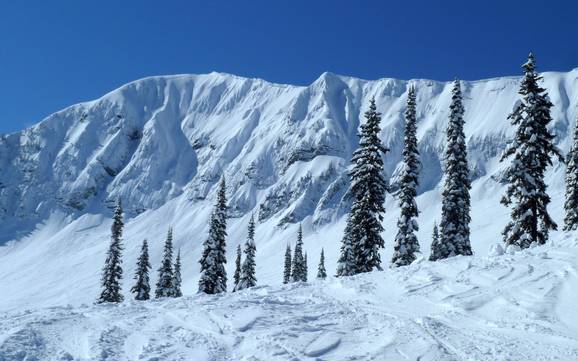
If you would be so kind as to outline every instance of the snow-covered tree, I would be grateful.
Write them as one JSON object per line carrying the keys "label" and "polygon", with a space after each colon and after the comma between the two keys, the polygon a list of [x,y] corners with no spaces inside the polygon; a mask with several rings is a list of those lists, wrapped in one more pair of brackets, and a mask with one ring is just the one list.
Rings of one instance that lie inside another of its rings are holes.
{"label": "snow-covered tree", "polygon": [[235,292],[238,288],[239,283],[241,278],[241,272],[242,256],[242,252],[241,245],[238,245],[236,252],[235,269],[234,275],[233,277],[234,283],[233,292]]}
{"label": "snow-covered tree", "polygon": [[439,234],[437,223],[434,222],[433,230],[432,235],[431,251],[430,260],[435,260],[440,259],[442,258],[440,253],[438,252],[441,250]]}
{"label": "snow-covered tree", "polygon": [[210,294],[214,294],[226,292],[226,287],[227,277],[225,268],[226,260],[227,212],[226,187],[225,178],[223,177],[220,184],[216,204],[211,218],[208,238],[204,243],[204,248],[201,260],[199,261],[201,265],[201,274],[199,282],[199,292]]}
{"label": "snow-covered tree", "polygon": [[303,282],[307,282],[308,280],[308,259],[306,251],[304,254],[303,265],[304,270],[302,280]]}
{"label": "snow-covered tree", "polygon": [[124,225],[123,220],[123,213],[122,204],[119,198],[117,202],[113,217],[113,222],[111,228],[111,242],[107,253],[107,257],[104,266],[101,281],[102,291],[96,303],[106,303],[110,302],[115,303],[122,302],[124,297],[121,293],[121,287],[120,283],[123,274],[122,263],[122,252],[123,248],[122,241],[122,234]]}
{"label": "snow-covered tree", "polygon": [[421,250],[415,232],[419,230],[416,218],[419,213],[415,199],[417,195],[417,190],[420,164],[416,133],[417,128],[416,109],[416,96],[414,87],[410,86],[408,93],[407,106],[405,113],[405,128],[403,156],[403,169],[401,174],[399,200],[401,211],[397,224],[398,230],[395,240],[392,262],[395,266],[402,266],[411,264],[416,258],[415,254]]}
{"label": "snow-covered tree", "polygon": [[284,264],[283,283],[285,284],[289,283],[291,280],[291,271],[292,263],[291,248],[289,244],[287,244],[287,246],[285,254]]}
{"label": "snow-covered tree", "polygon": [[566,184],[565,204],[564,205],[565,210],[564,229],[565,231],[576,230],[578,227],[578,118],[574,127],[573,138],[573,142],[570,150],[566,158],[567,167],[565,180]]}
{"label": "snow-covered tree", "polygon": [[502,232],[506,245],[516,245],[522,248],[528,248],[532,243],[545,244],[549,230],[556,230],[557,226],[548,213],[547,206],[550,202],[550,198],[546,192],[547,187],[544,181],[544,174],[547,167],[552,165],[552,157],[557,157],[563,162],[561,154],[553,142],[555,136],[546,128],[552,119],[549,109],[553,106],[545,89],[540,87],[538,83],[542,79],[536,71],[534,55],[530,54],[527,62],[523,65],[524,75],[519,91],[522,98],[508,118],[516,128],[514,138],[507,146],[500,161],[511,160],[505,172],[505,178],[508,184],[506,192],[501,201],[505,206],[511,206],[511,220]]}
{"label": "snow-covered tree", "polygon": [[172,293],[172,297],[182,297],[182,292],[181,285],[182,287],[181,266],[181,253],[179,248],[174,266],[174,269],[172,283],[173,288]]}
{"label": "snow-covered tree", "polygon": [[327,277],[327,273],[325,267],[325,262],[324,251],[322,247],[319,264],[318,266],[317,279],[324,279]]}
{"label": "snow-covered tree", "polygon": [[453,85],[449,119],[446,136],[447,142],[444,157],[444,186],[442,194],[442,218],[440,224],[440,239],[436,244],[432,244],[432,251],[429,259],[433,261],[458,255],[472,255],[472,251],[469,238],[470,234],[469,224],[471,219],[470,212],[470,196],[469,192],[471,185],[467,157],[466,141],[464,131],[464,108],[462,102],[462,94],[459,80],[455,80]]}
{"label": "snow-covered tree", "polygon": [[238,290],[249,288],[255,286],[257,281],[256,278],[256,274],[255,270],[256,266],[255,260],[256,250],[256,246],[254,241],[255,231],[255,225],[254,218],[252,215],[248,227],[248,235],[244,250],[245,257],[242,265],[240,281],[238,286]]}
{"label": "snow-covered tree", "polygon": [[137,262],[137,266],[134,279],[136,280],[135,285],[131,288],[131,292],[135,294],[135,300],[150,300],[150,289],[151,291],[149,276],[149,271],[151,267],[149,260],[148,245],[146,238],[143,242],[141,249],[141,253],[139,257]]}
{"label": "snow-covered tree", "polygon": [[[379,138],[381,117],[376,108],[375,99],[371,98],[369,109],[365,114],[366,121],[360,128],[359,139],[359,148],[354,151],[351,162],[353,167],[349,174],[351,179],[351,185],[349,191],[353,198],[353,202],[349,215],[350,220],[343,239],[342,252],[350,252],[350,247],[353,254],[355,265],[349,270],[354,273],[370,272],[376,269],[382,270],[379,250],[384,247],[384,241],[380,235],[383,230],[382,221],[385,210],[383,205],[388,187],[383,174],[383,162],[382,155],[388,151]],[[342,254],[340,259],[344,259],[341,263],[342,273],[346,273],[345,260],[350,256]]]}
{"label": "snow-covered tree", "polygon": [[291,274],[293,282],[306,282],[306,269],[305,260],[303,251],[302,228],[300,224],[299,227],[296,245],[294,251],[294,255],[292,261],[292,274]]}
{"label": "snow-covered tree", "polygon": [[173,280],[174,275],[173,268],[173,235],[172,228],[169,228],[165,242],[163,256],[161,266],[158,270],[158,279],[156,285],[155,296],[156,298],[167,297],[173,297],[173,293],[174,289]]}
{"label": "snow-covered tree", "polygon": [[338,277],[345,276],[350,276],[356,274],[356,261],[353,248],[351,234],[351,214],[349,214],[347,218],[346,228],[345,229],[341,244],[340,258],[338,260],[337,270],[336,274]]}

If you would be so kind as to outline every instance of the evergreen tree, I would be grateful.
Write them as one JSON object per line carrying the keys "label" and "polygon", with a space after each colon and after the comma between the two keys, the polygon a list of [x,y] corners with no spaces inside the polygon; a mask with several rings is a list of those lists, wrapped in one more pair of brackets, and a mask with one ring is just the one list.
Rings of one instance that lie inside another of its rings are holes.
{"label": "evergreen tree", "polygon": [[134,279],[136,280],[136,284],[131,288],[131,292],[135,294],[135,300],[150,300],[150,292],[149,271],[151,267],[149,260],[149,257],[147,240],[145,239],[143,242],[141,249],[141,253],[138,259],[137,263],[137,267]]}
{"label": "evergreen tree", "polygon": [[317,278],[320,279],[324,279],[328,276],[327,275],[325,267],[325,262],[324,251],[322,247],[318,269]]}
{"label": "evergreen tree", "polygon": [[285,254],[284,267],[283,280],[283,284],[288,284],[291,280],[291,269],[292,265],[291,248],[289,244],[287,244],[287,246]]}
{"label": "evergreen tree", "polygon": [[182,292],[181,287],[182,283],[181,270],[181,254],[180,249],[177,254],[176,260],[174,266],[174,270],[172,282],[173,289],[172,292],[172,297],[182,297]]}
{"label": "evergreen tree", "polygon": [[233,275],[234,283],[233,292],[235,292],[238,288],[239,283],[241,278],[241,272],[242,256],[242,252],[241,245],[238,245],[236,253],[235,268],[234,277]]}
{"label": "evergreen tree", "polygon": [[446,134],[447,142],[444,157],[444,188],[442,194],[442,218],[440,224],[441,231],[439,242],[432,247],[431,261],[459,255],[472,255],[471,247],[469,238],[470,234],[469,224],[471,219],[470,214],[470,198],[469,191],[471,187],[467,159],[466,141],[465,141],[462,96],[459,80],[455,80],[453,84],[449,121]]}
{"label": "evergreen tree", "polygon": [[440,241],[437,223],[434,222],[433,230],[432,235],[431,251],[430,260],[435,260],[440,259],[442,258],[440,253],[439,252],[441,248],[440,244],[439,243]]}
{"label": "evergreen tree", "polygon": [[113,222],[111,228],[111,242],[108,250],[101,280],[102,290],[97,302],[98,303],[105,303],[110,302],[115,303],[122,302],[124,298],[121,292],[120,282],[123,274],[122,263],[122,252],[123,248],[122,241],[122,234],[124,225],[123,220],[123,213],[122,204],[119,198],[117,202],[113,218]]}
{"label": "evergreen tree", "polygon": [[[383,174],[383,162],[382,155],[388,151],[379,138],[381,117],[376,108],[375,99],[371,98],[369,110],[365,114],[366,122],[361,125],[359,148],[353,152],[352,161],[353,167],[349,174],[351,179],[351,185],[349,191],[353,198],[353,202],[349,215],[349,220],[343,240],[341,260],[338,272],[339,274],[369,272],[375,269],[382,270],[379,250],[384,247],[384,242],[381,236],[383,215],[385,211],[383,205],[388,187]],[[351,255],[342,253],[352,252],[355,266],[349,267],[347,261]]]}
{"label": "evergreen tree", "polygon": [[303,282],[307,282],[308,280],[308,267],[307,254],[305,251],[304,255],[303,268],[304,269],[302,279]]}
{"label": "evergreen tree", "polygon": [[167,297],[173,297],[173,293],[174,289],[173,280],[174,275],[173,270],[173,237],[172,228],[169,228],[166,239],[164,249],[163,257],[162,261],[161,266],[158,270],[158,278],[156,286],[155,295],[156,298]]}
{"label": "evergreen tree", "polygon": [[502,232],[506,245],[516,245],[522,248],[527,248],[532,243],[545,244],[549,230],[556,230],[557,226],[548,213],[547,206],[550,202],[550,198],[546,192],[547,187],[544,181],[544,175],[546,168],[552,164],[552,157],[557,157],[562,161],[561,154],[553,143],[554,135],[550,133],[547,127],[552,120],[550,109],[553,105],[550,101],[546,89],[540,87],[538,83],[542,78],[536,73],[534,56],[530,54],[527,62],[523,65],[524,75],[519,92],[522,98],[508,118],[516,128],[514,139],[507,146],[500,161],[511,160],[505,173],[505,178],[508,184],[507,190],[500,203],[511,207],[511,220]]}
{"label": "evergreen tree", "polygon": [[255,265],[256,246],[254,241],[255,231],[255,225],[253,215],[251,217],[248,228],[248,237],[244,249],[245,259],[244,259],[241,271],[241,277],[238,290],[249,288],[255,286],[257,281],[256,276],[255,270],[256,264]]}
{"label": "evergreen tree", "polygon": [[306,282],[306,276],[305,261],[303,252],[302,228],[300,224],[299,227],[296,246],[295,246],[293,259],[292,262],[292,274],[291,274],[293,282]]}
{"label": "evergreen tree", "polygon": [[576,230],[578,227],[578,120],[577,118],[574,130],[572,147],[567,155],[566,161],[567,167],[565,180],[566,182],[566,191],[564,208],[565,208],[564,231]]}
{"label": "evergreen tree", "polygon": [[226,261],[226,242],[227,230],[226,232],[227,212],[226,187],[225,178],[223,177],[220,184],[216,204],[210,222],[209,236],[204,243],[204,248],[201,260],[199,261],[201,265],[201,274],[199,282],[199,292],[210,294],[214,294],[226,292],[227,288],[226,286],[227,278],[225,267]]}
{"label": "evergreen tree", "polygon": [[401,185],[399,201],[401,210],[400,216],[397,223],[398,231],[395,239],[394,252],[392,259],[392,263],[396,266],[402,266],[411,264],[416,258],[415,253],[420,251],[420,247],[415,232],[419,230],[416,218],[419,212],[415,199],[417,195],[418,177],[420,165],[416,133],[416,98],[414,86],[410,86],[408,94],[407,104],[407,108],[405,112],[405,125],[404,148],[402,153],[404,166],[401,177],[400,185]]}
{"label": "evergreen tree", "polygon": [[346,226],[342,240],[340,256],[338,263],[336,275],[339,277],[344,276],[349,276],[353,275],[357,273],[356,268],[356,261],[353,248],[351,234],[351,215],[348,215],[347,220]]}

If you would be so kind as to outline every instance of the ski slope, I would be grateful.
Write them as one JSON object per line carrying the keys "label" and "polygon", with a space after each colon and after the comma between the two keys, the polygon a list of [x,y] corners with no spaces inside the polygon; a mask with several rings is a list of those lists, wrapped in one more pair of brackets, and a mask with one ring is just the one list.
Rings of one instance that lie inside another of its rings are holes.
{"label": "ski slope", "polygon": [[421,259],[407,267],[351,277],[282,286],[265,285],[236,293],[217,296],[198,295],[160,301],[129,301],[119,305],[101,305],[61,306],[38,310],[23,310],[0,315],[0,360],[345,360],[474,360],[478,361],[519,360],[578,360],[578,317],[576,312],[578,279],[578,242],[575,237],[566,237],[544,246],[510,254],[497,252],[487,257],[460,257],[433,263]]}

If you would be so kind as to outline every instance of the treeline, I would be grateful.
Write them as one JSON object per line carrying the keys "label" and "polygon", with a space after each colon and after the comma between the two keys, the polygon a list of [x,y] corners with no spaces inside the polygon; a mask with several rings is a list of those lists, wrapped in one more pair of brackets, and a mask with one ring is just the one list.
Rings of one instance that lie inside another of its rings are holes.
{"label": "treeline", "polygon": [[[530,54],[527,62],[523,65],[524,75],[519,91],[521,98],[508,118],[515,129],[514,137],[507,145],[499,162],[509,162],[503,175],[508,187],[500,203],[511,208],[510,220],[502,233],[505,245],[521,249],[546,243],[549,231],[558,229],[547,210],[550,199],[544,179],[545,169],[553,164],[553,158],[564,159],[554,144],[554,136],[547,128],[552,119],[550,111],[553,106],[545,89],[539,86],[541,78],[536,71],[534,55]],[[379,139],[381,116],[372,97],[359,132],[359,147],[353,153],[349,175],[351,182],[349,192],[352,202],[342,240],[336,276],[348,276],[382,269],[380,250],[385,247],[381,234],[385,200],[389,187],[384,175],[383,158],[389,151]],[[444,170],[441,220],[434,225],[429,261],[435,261],[459,255],[469,256],[473,254],[470,242],[470,193],[471,186],[464,129],[464,109],[460,80],[454,80],[443,160]],[[417,238],[419,210],[415,201],[419,184],[420,158],[417,143],[417,91],[414,86],[409,86],[405,119],[403,158],[403,167],[400,179],[399,204],[401,211],[398,221],[391,264],[397,267],[412,264],[420,251],[420,245]],[[219,186],[215,207],[211,216],[208,236],[204,242],[200,265],[199,293],[214,294],[227,292],[226,254],[227,216],[226,184],[224,176]],[[116,207],[111,232],[111,241],[102,275],[102,290],[98,302],[121,302],[123,298],[120,283],[123,275],[122,264],[122,206],[119,200]],[[155,291],[155,298],[182,296],[180,250],[173,262],[173,231],[169,228]],[[239,244],[236,254],[233,292],[257,285],[256,268],[255,222],[252,215],[248,225],[248,235],[243,250]],[[574,130],[572,147],[566,158],[566,192],[564,230],[578,229],[578,120]],[[308,282],[307,254],[303,252],[303,232],[300,224],[294,249],[287,245],[282,276],[283,283]],[[151,291],[149,276],[150,266],[147,241],[144,240],[137,263],[134,286],[130,289],[136,300],[149,300]],[[317,279],[327,278],[323,248],[319,259]]]}

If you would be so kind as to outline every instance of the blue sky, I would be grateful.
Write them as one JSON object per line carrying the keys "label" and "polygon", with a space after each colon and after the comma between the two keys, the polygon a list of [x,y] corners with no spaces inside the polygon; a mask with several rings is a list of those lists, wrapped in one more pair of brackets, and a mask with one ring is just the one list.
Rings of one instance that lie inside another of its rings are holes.
{"label": "blue sky", "polygon": [[0,133],[12,132],[37,122],[51,113],[74,103],[93,99],[127,82],[150,75],[220,71],[285,83],[309,84],[324,71],[371,79],[383,77],[449,79],[456,77],[471,79],[518,74],[528,52],[534,50],[540,70],[566,71],[578,66],[578,0],[476,1],[431,1],[298,0],[176,1],[108,1],[2,1],[0,11]]}

